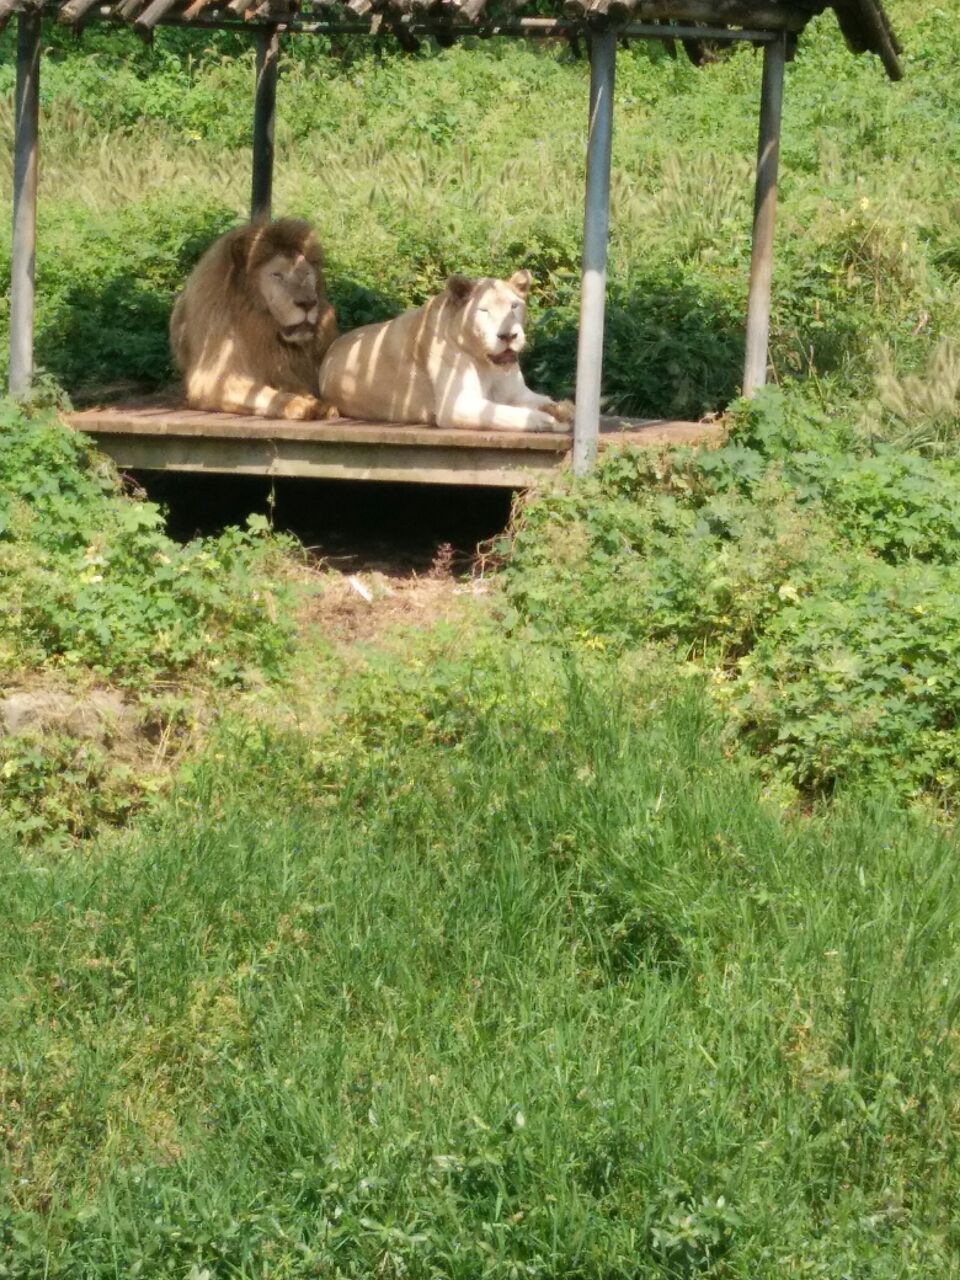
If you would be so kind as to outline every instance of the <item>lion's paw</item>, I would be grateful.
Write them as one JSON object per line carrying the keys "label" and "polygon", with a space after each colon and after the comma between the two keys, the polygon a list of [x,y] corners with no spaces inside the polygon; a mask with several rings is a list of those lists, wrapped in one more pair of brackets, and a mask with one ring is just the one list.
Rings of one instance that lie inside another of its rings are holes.
{"label": "lion's paw", "polygon": [[547,411],[539,410],[532,410],[529,414],[526,425],[524,429],[533,432],[556,432],[558,428],[556,420]]}
{"label": "lion's paw", "polygon": [[569,430],[572,426],[575,414],[575,406],[573,401],[566,400],[558,402],[553,402],[544,406],[544,411],[563,427]]}
{"label": "lion's paw", "polygon": [[290,398],[283,407],[282,414],[285,419],[296,421],[309,420],[328,417],[329,406],[323,401],[314,396],[304,395],[298,395]]}

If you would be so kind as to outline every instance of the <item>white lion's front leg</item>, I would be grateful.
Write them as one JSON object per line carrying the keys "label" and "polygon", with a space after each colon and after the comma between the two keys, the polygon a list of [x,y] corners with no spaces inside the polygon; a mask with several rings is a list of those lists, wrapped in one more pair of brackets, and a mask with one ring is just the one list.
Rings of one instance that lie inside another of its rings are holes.
{"label": "white lion's front leg", "polygon": [[572,401],[555,401],[548,397],[537,393],[528,388],[524,382],[521,374],[517,371],[504,397],[510,404],[529,409],[535,410],[548,415],[555,421],[550,430],[571,431],[575,409]]}
{"label": "white lion's front leg", "polygon": [[558,430],[556,419],[538,409],[498,403],[477,397],[457,397],[448,410],[441,409],[437,416],[438,426],[465,429],[488,429],[542,432]]}

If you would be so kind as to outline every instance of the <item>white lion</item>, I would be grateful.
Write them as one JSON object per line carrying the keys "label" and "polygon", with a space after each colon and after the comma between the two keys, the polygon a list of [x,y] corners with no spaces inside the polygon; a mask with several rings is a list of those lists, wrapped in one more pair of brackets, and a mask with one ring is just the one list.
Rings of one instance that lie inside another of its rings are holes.
{"label": "white lion", "polygon": [[505,281],[488,277],[472,280],[458,274],[450,277],[443,292],[419,307],[389,321],[359,328],[333,342],[320,366],[319,393],[324,401],[337,404],[342,414],[349,417],[460,428],[488,428],[525,431],[569,431],[574,409],[570,402],[557,402],[526,388],[517,359],[525,344],[526,301],[533,277],[524,269]]}

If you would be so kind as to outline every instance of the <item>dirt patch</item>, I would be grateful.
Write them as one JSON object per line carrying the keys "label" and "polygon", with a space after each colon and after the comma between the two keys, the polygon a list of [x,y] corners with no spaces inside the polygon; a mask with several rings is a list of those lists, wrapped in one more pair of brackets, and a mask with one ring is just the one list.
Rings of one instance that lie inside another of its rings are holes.
{"label": "dirt patch", "polygon": [[141,713],[137,707],[128,703],[117,690],[93,689],[80,694],[40,688],[16,690],[0,697],[0,737],[56,733],[108,747],[127,742],[137,737],[140,729]]}
{"label": "dirt patch", "polygon": [[355,572],[326,570],[317,572],[299,618],[301,631],[318,630],[339,649],[353,644],[375,642],[391,632],[409,628],[425,628],[439,622],[465,621],[477,606],[488,607],[495,595],[495,589],[489,580],[479,576],[459,575],[443,570],[420,574],[395,564],[379,569],[366,568]]}

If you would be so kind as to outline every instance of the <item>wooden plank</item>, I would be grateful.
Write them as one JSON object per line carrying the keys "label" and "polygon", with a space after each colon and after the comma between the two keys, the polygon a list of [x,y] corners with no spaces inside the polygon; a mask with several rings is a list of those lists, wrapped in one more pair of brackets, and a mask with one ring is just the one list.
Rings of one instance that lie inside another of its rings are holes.
{"label": "wooden plank", "polygon": [[453,448],[521,449],[534,451],[563,452],[570,446],[570,436],[561,434],[459,430],[410,425],[340,419],[311,422],[289,422],[191,410],[169,410],[154,408],[131,411],[89,410],[67,415],[67,420],[77,429],[93,434],[210,438],[228,441],[285,440],[317,445],[354,442],[415,448],[440,444]]}
{"label": "wooden plank", "polygon": [[97,444],[121,469],[216,474],[423,483],[522,488],[563,464],[564,454],[534,454],[521,450],[466,450],[442,446],[416,448],[359,442],[331,442],[320,445],[303,441],[120,436],[96,435]]}
{"label": "wooden plank", "polygon": [[98,0],[69,0],[60,9],[58,15],[58,22],[65,25],[74,25],[79,24],[87,13],[96,4]]}
{"label": "wooden plank", "polygon": [[[343,418],[313,422],[293,422],[195,410],[159,404],[94,408],[65,414],[67,423],[90,434],[197,437],[228,440],[285,440],[319,444],[357,441],[369,444],[394,444],[411,448],[441,444],[452,448],[501,450],[510,448],[538,452],[567,452],[571,446],[570,433],[537,433],[433,428],[428,426],[364,421]],[[604,441],[628,436],[658,444],[712,437],[719,429],[716,424],[671,420],[648,420],[609,415],[601,418],[601,435]]]}
{"label": "wooden plank", "polygon": [[134,28],[141,35],[150,34],[156,26],[181,0],[152,0],[134,21]]}
{"label": "wooden plank", "polygon": [[[123,469],[220,474],[476,485],[522,488],[568,464],[572,444],[570,435],[511,432],[448,430],[398,424],[361,422],[343,419],[315,424],[256,419],[153,405],[149,407],[89,410],[64,415],[69,425],[86,433]],[[601,445],[631,444],[662,447],[671,444],[718,443],[724,433],[718,424],[608,417],[602,420]]]}

